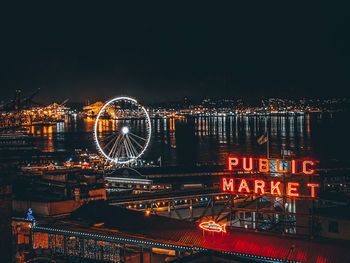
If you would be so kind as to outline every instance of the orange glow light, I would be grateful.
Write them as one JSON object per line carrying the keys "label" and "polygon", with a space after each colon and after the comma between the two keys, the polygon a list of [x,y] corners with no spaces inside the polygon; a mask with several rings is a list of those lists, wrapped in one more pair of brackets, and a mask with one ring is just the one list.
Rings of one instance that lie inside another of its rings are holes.
{"label": "orange glow light", "polygon": [[254,180],[254,190],[255,194],[259,194],[259,190],[260,192],[260,194],[264,195],[265,193],[265,181],[261,180]]}
{"label": "orange glow light", "polygon": [[[221,190],[224,192],[228,192],[234,194],[244,194],[242,195],[251,194],[261,195],[280,196],[284,195],[293,198],[303,197],[310,198],[315,198],[317,193],[317,188],[319,188],[320,184],[316,182],[304,184],[300,190],[299,187],[301,187],[301,184],[297,182],[286,182],[285,185],[280,181],[261,179],[249,178],[242,178],[223,177],[221,180]],[[304,187],[309,187],[309,195],[300,195],[300,191],[303,192]]]}
{"label": "orange glow light", "polygon": [[222,178],[222,190],[225,191],[229,191],[233,192],[234,190],[234,182],[233,178],[230,178],[228,183],[227,180],[229,178],[225,179],[227,178]]}
{"label": "orange glow light", "polygon": [[[248,171],[252,171],[253,169],[253,158],[246,158],[244,156],[243,161],[243,170]],[[247,159],[249,160],[249,168],[247,164],[247,163]]]}
{"label": "orange glow light", "polygon": [[310,189],[310,193],[311,197],[315,198],[316,194],[315,188],[319,188],[320,186],[320,184],[318,183],[307,183],[307,187],[311,188]]}
{"label": "orange glow light", "polygon": [[244,179],[242,179],[238,189],[238,192],[242,192],[242,190],[243,190],[248,193],[250,193],[250,190],[246,180]]}
{"label": "orange glow light", "polygon": [[307,159],[301,160],[284,160],[283,162],[284,166],[281,168],[282,160],[278,159],[257,158],[249,157],[243,157],[233,156],[229,155],[227,159],[227,169],[230,171],[242,171],[252,173],[250,172],[269,173],[271,170],[271,161],[276,161],[276,172],[281,174],[288,173],[294,174],[315,175],[316,170],[318,161],[311,160]]}
{"label": "orange glow light", "polygon": [[266,173],[268,173],[270,169],[269,169],[270,167],[269,160],[264,158],[259,158],[259,172]]}
{"label": "orange glow light", "polygon": [[276,195],[275,192],[276,191],[278,196],[281,196],[280,185],[281,183],[278,181],[279,182],[271,181],[271,195]]}
{"label": "orange glow light", "polygon": [[302,172],[307,175],[312,175],[316,172],[315,171],[314,169],[310,169],[309,166],[315,166],[315,162],[311,160],[304,160],[302,163]]}
{"label": "orange glow light", "polygon": [[296,182],[288,182],[287,185],[287,195],[291,197],[299,197],[298,188],[300,184]]}
{"label": "orange glow light", "polygon": [[238,166],[239,162],[239,161],[238,157],[235,157],[231,156],[229,157],[228,158],[228,168],[230,171],[233,170],[234,167]]}

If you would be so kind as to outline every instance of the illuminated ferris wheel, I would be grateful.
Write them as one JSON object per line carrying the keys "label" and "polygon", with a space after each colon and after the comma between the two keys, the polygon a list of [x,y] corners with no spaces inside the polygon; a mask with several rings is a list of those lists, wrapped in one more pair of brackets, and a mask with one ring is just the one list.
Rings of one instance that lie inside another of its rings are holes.
{"label": "illuminated ferris wheel", "polygon": [[151,136],[151,125],[149,116],[145,108],[139,104],[136,100],[128,97],[118,97],[109,101],[102,107],[97,116],[94,127],[94,135],[97,147],[103,156],[109,161],[118,164],[127,164],[136,161],[146,150],[149,144]]}

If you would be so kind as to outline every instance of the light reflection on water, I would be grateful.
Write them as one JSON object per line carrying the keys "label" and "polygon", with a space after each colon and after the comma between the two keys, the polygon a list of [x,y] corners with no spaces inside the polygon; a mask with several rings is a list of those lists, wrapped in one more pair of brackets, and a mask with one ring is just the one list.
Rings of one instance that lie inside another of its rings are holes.
{"label": "light reflection on water", "polygon": [[[297,158],[310,157],[323,160],[334,159],[342,159],[347,151],[348,143],[342,143],[348,140],[345,133],[339,130],[342,126],[342,119],[307,115],[297,116],[231,116],[183,118],[152,119],[152,136],[151,143],[143,158],[156,160],[162,155],[162,163],[166,165],[192,165],[199,163],[224,164],[228,154],[233,154],[251,156],[266,156],[266,144],[261,146],[257,143],[257,139],[269,129],[270,139],[270,156],[279,157],[282,149],[291,149]],[[65,151],[69,152],[75,149],[87,149],[97,153],[92,134],[94,123],[93,119],[78,119],[56,123],[52,126],[32,126],[27,128],[28,133],[32,133],[37,140],[37,147],[44,151]],[[112,120],[105,120],[99,124],[113,130],[116,126]],[[140,121],[134,121],[137,129],[144,130],[144,123]]]}

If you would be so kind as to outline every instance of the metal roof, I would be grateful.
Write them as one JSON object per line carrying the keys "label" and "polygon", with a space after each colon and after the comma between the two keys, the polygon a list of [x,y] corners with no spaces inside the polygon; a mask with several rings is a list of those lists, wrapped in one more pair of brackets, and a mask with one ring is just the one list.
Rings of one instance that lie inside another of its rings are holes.
{"label": "metal roof", "polygon": [[[106,205],[99,202],[80,207],[70,218],[58,220],[34,227],[32,231],[77,236],[83,236],[87,238],[104,240],[118,243],[136,244],[142,246],[188,251],[194,250],[199,251],[218,251],[226,255],[231,255],[260,260],[269,260],[273,262],[282,262],[288,254],[288,262],[324,263],[329,262],[350,262],[350,242],[325,239],[312,240],[294,236],[285,236],[271,233],[250,231],[245,229],[229,228],[226,234],[222,233],[204,233],[195,223],[151,215],[147,216],[143,213]],[[95,223],[105,223],[99,227],[94,227]]]}

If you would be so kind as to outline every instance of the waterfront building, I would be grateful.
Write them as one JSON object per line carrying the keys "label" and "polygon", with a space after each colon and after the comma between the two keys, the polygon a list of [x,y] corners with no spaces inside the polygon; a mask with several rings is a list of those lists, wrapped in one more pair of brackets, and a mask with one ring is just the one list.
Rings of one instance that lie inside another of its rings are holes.
{"label": "waterfront building", "polygon": [[112,206],[99,202],[94,202],[80,208],[68,217],[62,219],[37,221],[30,228],[32,245],[37,254],[41,253],[50,255],[54,258],[86,259],[113,262],[126,262],[133,259],[142,262],[155,262],[163,257],[163,261],[178,258],[183,258],[204,255],[208,253],[213,255],[224,256],[234,261],[243,262],[247,260],[251,262],[279,262],[283,261],[296,263],[303,262],[345,262],[349,259],[348,242],[331,241],[326,239],[311,240],[302,236],[297,237],[286,234],[284,236],[253,231],[241,230],[230,228],[224,233],[206,233],[198,227],[196,223],[156,216]]}

